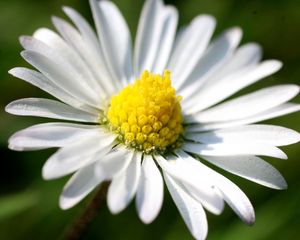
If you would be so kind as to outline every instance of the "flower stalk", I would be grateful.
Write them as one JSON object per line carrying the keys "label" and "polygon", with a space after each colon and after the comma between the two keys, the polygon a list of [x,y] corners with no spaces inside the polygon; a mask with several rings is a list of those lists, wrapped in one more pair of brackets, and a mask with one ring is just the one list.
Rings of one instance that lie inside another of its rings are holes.
{"label": "flower stalk", "polygon": [[106,198],[109,182],[104,182],[99,188],[98,190],[91,200],[71,225],[64,233],[62,239],[67,240],[77,240],[81,238],[86,232],[89,226],[93,220],[97,215]]}

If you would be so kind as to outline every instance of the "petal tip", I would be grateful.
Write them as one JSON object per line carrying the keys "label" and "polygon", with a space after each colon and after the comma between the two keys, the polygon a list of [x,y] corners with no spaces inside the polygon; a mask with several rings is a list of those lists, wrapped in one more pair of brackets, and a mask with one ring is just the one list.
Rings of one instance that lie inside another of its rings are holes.
{"label": "petal tip", "polygon": [[253,215],[253,218],[249,219],[249,221],[244,222],[249,226],[253,226],[255,223],[255,218]]}
{"label": "petal tip", "polygon": [[145,215],[139,215],[139,217],[143,224],[149,225],[150,224],[154,221],[154,219],[149,217]]}
{"label": "petal tip", "polygon": [[21,51],[20,55],[25,59],[29,56],[30,56],[30,51],[28,50],[25,50]]}
{"label": "petal tip", "polygon": [[70,201],[66,198],[62,196],[60,196],[59,201],[59,207],[63,210],[67,210],[71,208],[75,205],[72,201]]}
{"label": "petal tip", "polygon": [[10,109],[13,102],[12,102],[8,104],[7,104],[4,109],[5,111],[6,112],[10,114],[12,114],[11,110]]}
{"label": "petal tip", "polygon": [[10,150],[17,151],[23,151],[24,149],[14,144],[9,141],[8,147]]}
{"label": "petal tip", "polygon": [[23,35],[21,36],[19,36],[19,41],[22,46],[23,46],[25,41],[29,38],[29,36]]}
{"label": "petal tip", "polygon": [[248,213],[247,216],[245,216],[242,220],[245,224],[249,226],[253,226],[255,223],[256,218],[255,215],[253,207]]}
{"label": "petal tip", "polygon": [[117,206],[107,199],[107,205],[111,214],[116,215],[118,214],[123,210],[117,207]]}
{"label": "petal tip", "polygon": [[19,37],[19,41],[22,47],[26,50],[30,45],[32,41],[32,38],[34,37],[23,35]]}
{"label": "petal tip", "polygon": [[74,10],[72,9],[74,8],[72,8],[68,6],[62,6],[62,10],[66,13],[68,13]]}
{"label": "petal tip", "polygon": [[43,167],[42,170],[42,178],[45,180],[51,180],[51,179],[47,166],[47,162],[46,162]]}
{"label": "petal tip", "polygon": [[235,27],[232,27],[225,32],[235,34],[240,37],[241,37],[243,33],[243,32],[242,28],[238,26],[233,26]]}
{"label": "petal tip", "polygon": [[283,64],[280,60],[273,59],[265,61],[267,63],[272,66],[273,72],[274,73],[278,71],[283,67]]}
{"label": "petal tip", "polygon": [[13,76],[15,75],[16,69],[17,68],[13,68],[9,70],[8,73]]}
{"label": "petal tip", "polygon": [[288,185],[285,179],[282,177],[280,185],[277,186],[277,190],[284,190],[288,189]]}
{"label": "petal tip", "polygon": [[52,14],[51,19],[54,24],[58,22],[60,22],[60,18],[54,15],[53,16]]}
{"label": "petal tip", "polygon": [[11,69],[8,71],[9,74],[13,76],[18,78],[18,77],[22,72],[24,69],[25,68],[19,67],[15,67]]}

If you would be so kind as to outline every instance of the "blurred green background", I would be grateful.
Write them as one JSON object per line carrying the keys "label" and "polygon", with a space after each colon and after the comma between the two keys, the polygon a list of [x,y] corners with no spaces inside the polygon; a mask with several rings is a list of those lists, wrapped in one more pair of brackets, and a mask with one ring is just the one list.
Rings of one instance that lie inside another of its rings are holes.
{"label": "blurred green background", "polygon": [[[87,203],[88,199],[72,209],[67,211],[60,210],[58,206],[58,199],[61,189],[68,178],[47,182],[41,179],[41,166],[54,150],[21,153],[7,150],[7,139],[11,134],[20,129],[46,120],[37,118],[10,116],[4,112],[5,105],[13,100],[24,97],[42,97],[47,96],[36,88],[7,74],[8,69],[17,66],[28,66],[19,55],[21,48],[18,42],[19,35],[31,35],[38,27],[46,27],[53,28],[50,20],[50,15],[65,17],[61,10],[61,6],[67,5],[75,8],[91,21],[91,14],[89,8],[88,1],[80,0],[0,0],[0,90],[0,145],[1,156],[0,179],[0,240],[29,239],[58,239],[62,233],[80,212]],[[170,0],[166,2],[176,5],[180,12],[180,25],[186,24],[199,13],[208,13],[214,15],[218,21],[216,34],[229,27],[237,25],[242,27],[244,32],[243,42],[256,41],[264,47],[264,58],[275,58],[284,61],[284,67],[279,73],[260,82],[243,92],[274,84],[287,83],[299,83],[300,73],[300,1],[290,0]],[[226,173],[223,173],[237,183],[246,192],[255,207],[257,220],[254,226],[250,227],[244,225],[227,206],[222,216],[214,216],[208,213],[209,227],[208,240],[262,239],[299,239],[300,231],[300,177],[299,144],[283,148],[289,156],[288,162],[274,159],[267,159],[283,173],[289,185],[288,190],[284,191],[271,190]],[[164,203],[161,213],[154,223],[148,226],[144,225],[139,221],[133,204],[119,215],[114,216],[109,213],[106,206],[102,206],[98,215],[82,239],[162,239],[166,240],[187,239],[192,239],[169,195],[166,190]],[[125,16],[134,35],[143,0],[119,0],[115,1]],[[292,115],[279,118],[268,122],[292,128],[300,132],[300,112]],[[300,102],[298,96],[293,102]]]}

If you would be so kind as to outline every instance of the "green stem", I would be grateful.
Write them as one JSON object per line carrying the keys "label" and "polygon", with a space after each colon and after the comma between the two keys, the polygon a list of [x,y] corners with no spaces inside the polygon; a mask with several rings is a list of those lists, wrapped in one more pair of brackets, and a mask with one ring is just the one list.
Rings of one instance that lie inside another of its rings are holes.
{"label": "green stem", "polygon": [[110,182],[104,182],[100,187],[95,195],[86,207],[79,216],[74,222],[71,226],[72,227],[68,228],[64,235],[62,239],[69,240],[77,240],[81,238],[84,235],[93,219],[97,216],[98,212],[99,209],[105,200],[109,183]]}

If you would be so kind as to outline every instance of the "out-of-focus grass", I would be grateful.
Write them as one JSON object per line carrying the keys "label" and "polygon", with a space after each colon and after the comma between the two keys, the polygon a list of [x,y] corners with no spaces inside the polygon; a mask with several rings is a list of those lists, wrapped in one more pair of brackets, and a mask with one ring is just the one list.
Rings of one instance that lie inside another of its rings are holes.
{"label": "out-of-focus grass", "polygon": [[[69,5],[77,9],[91,21],[91,16],[87,1],[63,0],[12,0],[8,1],[2,0],[0,4],[0,90],[0,145],[1,157],[0,180],[0,239],[10,240],[29,239],[57,239],[89,200],[84,201],[73,209],[68,211],[61,211],[58,206],[58,198],[63,185],[68,178],[48,182],[42,181],[40,172],[43,163],[54,150],[23,153],[13,152],[6,149],[7,138],[15,131],[39,122],[47,120],[12,116],[4,113],[3,108],[9,101],[24,97],[49,97],[38,89],[8,75],[7,71],[11,68],[17,66],[28,66],[19,55],[21,48],[18,42],[19,35],[31,35],[38,27],[51,27],[50,15],[65,17],[60,8],[64,5]],[[218,21],[216,35],[220,33],[226,28],[237,25],[242,27],[244,31],[243,43],[255,40],[264,47],[264,58],[276,58],[284,61],[284,67],[279,73],[262,81],[238,94],[274,84],[287,83],[299,83],[300,73],[300,50],[299,46],[300,38],[300,2],[292,0],[254,0],[250,1],[242,0],[167,0],[179,8],[180,16],[180,25],[185,25],[194,17],[201,13],[213,14]],[[208,213],[209,229],[208,239],[234,240],[245,239],[263,240],[268,239],[284,239],[289,240],[298,238],[300,226],[300,211],[297,205],[300,199],[299,154],[299,144],[283,148],[289,156],[288,162],[274,159],[267,159],[283,173],[289,185],[289,189],[285,191],[276,191],[262,187],[221,171],[240,186],[247,194],[252,201],[256,211],[256,224],[251,227],[245,226],[233,213],[227,206],[222,216],[214,216]],[[158,219],[152,224],[148,226],[142,224],[136,216],[134,204],[117,216],[112,216],[104,205],[83,239],[164,239],[171,240],[192,239],[167,191],[166,190],[164,205]],[[117,0],[117,4],[121,9],[129,23],[131,31],[135,33],[143,0]],[[272,120],[267,123],[282,125],[300,131],[299,121],[300,113],[291,116],[287,116]],[[294,101],[299,102],[298,96]]]}
{"label": "out-of-focus grass", "polygon": [[0,199],[0,222],[2,222],[8,219],[9,218],[14,216],[30,208],[36,204],[37,202],[37,195],[33,192],[28,192],[30,191],[26,192],[22,192],[11,195],[5,196],[1,198]]}

